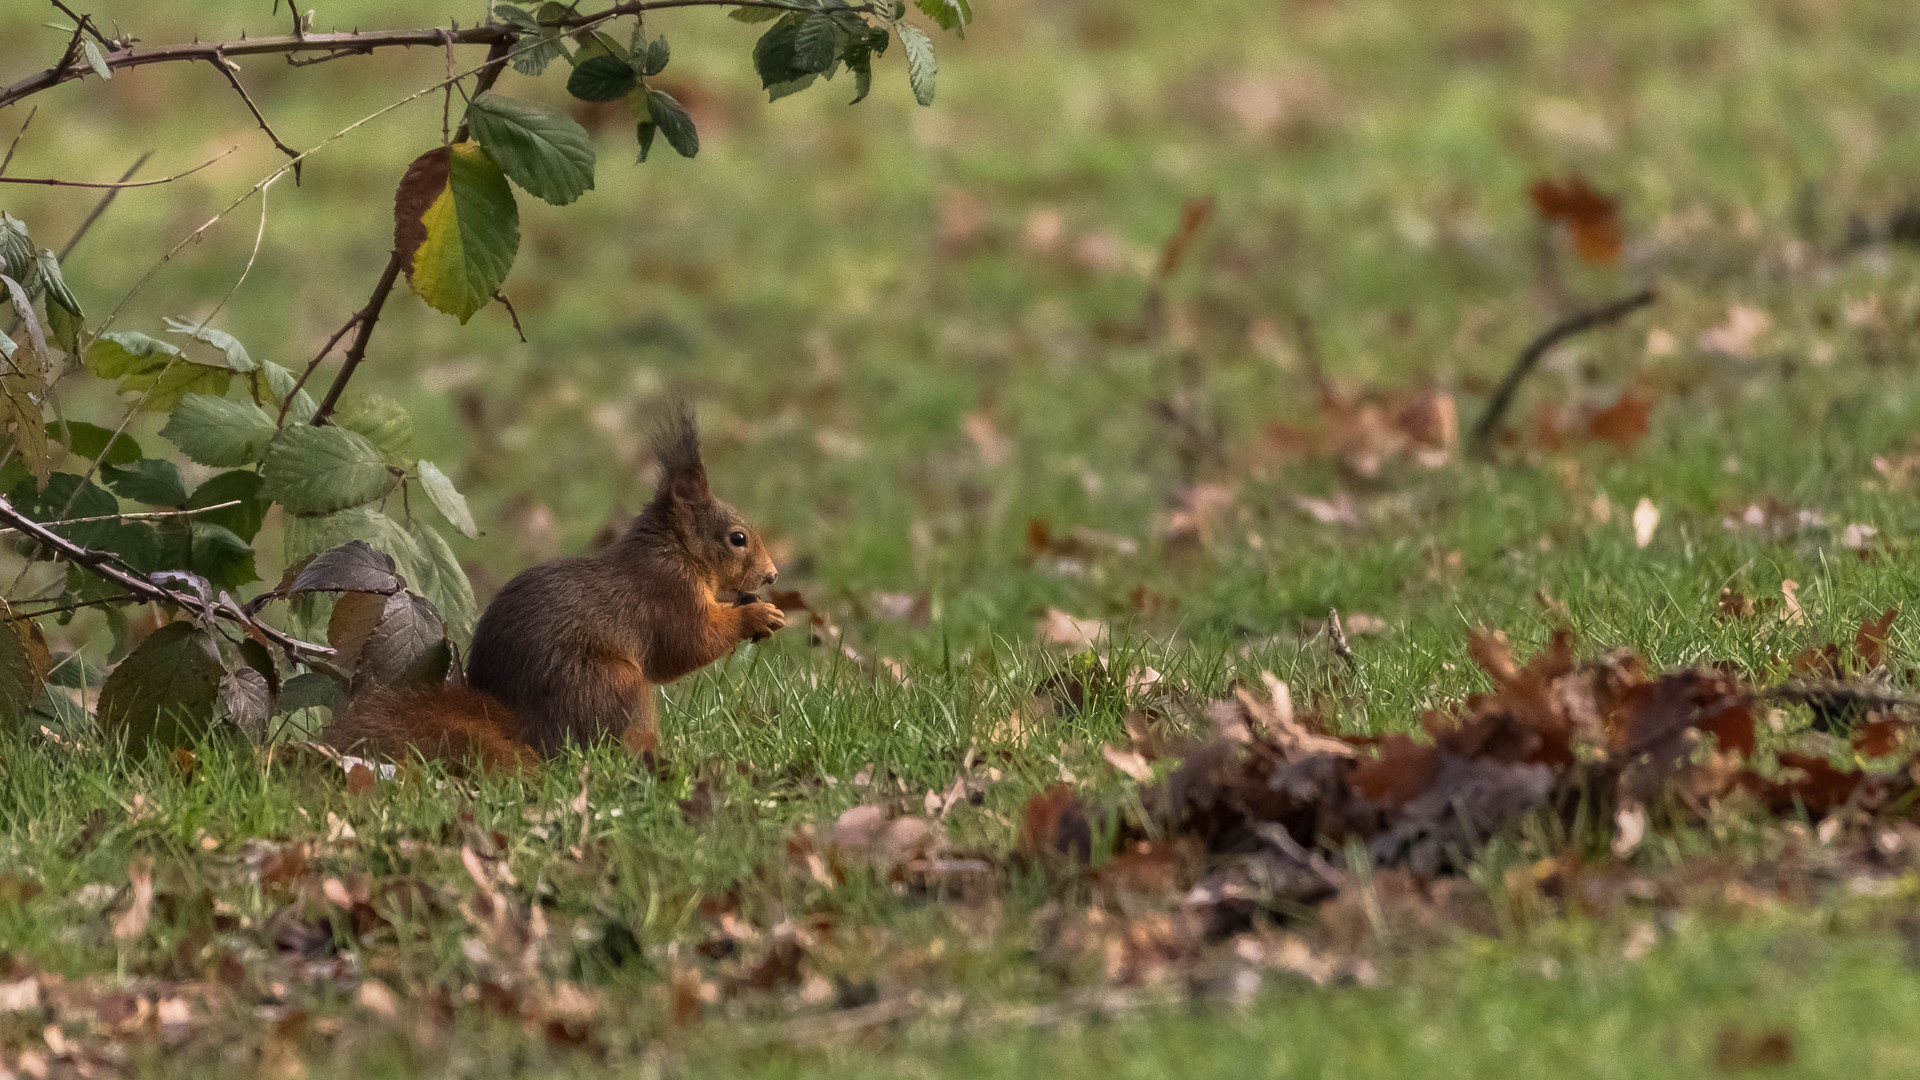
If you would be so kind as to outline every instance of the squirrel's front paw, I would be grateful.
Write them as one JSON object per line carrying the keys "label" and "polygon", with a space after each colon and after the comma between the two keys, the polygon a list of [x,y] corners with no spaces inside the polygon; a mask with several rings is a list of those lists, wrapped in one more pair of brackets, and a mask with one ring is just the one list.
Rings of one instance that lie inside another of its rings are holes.
{"label": "squirrel's front paw", "polygon": [[740,636],[745,641],[760,642],[786,625],[785,613],[773,604],[765,602],[755,602],[739,607]]}

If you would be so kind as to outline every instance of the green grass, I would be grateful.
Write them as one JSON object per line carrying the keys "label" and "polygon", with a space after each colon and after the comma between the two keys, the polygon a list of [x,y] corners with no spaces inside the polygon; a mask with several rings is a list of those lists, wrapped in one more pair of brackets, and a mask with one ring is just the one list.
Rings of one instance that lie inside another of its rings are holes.
{"label": "green grass", "polygon": [[[862,654],[901,660],[909,686],[787,632],[667,691],[661,778],[603,752],[589,763],[596,856],[575,859],[580,759],[525,783],[403,784],[356,797],[324,766],[209,745],[190,783],[165,763],[126,763],[77,726],[83,749],[0,733],[0,872],[43,887],[28,903],[0,902],[0,952],[71,978],[198,978],[229,953],[286,1008],[353,1022],[298,1044],[341,1075],[656,1070],[678,1075],[1167,1074],[1700,1076],[1724,1022],[1793,1031],[1792,1076],[1910,1073],[1917,981],[1885,926],[1848,904],[1745,922],[1672,913],[1660,947],[1627,963],[1615,922],[1447,942],[1384,959],[1378,989],[1274,987],[1243,1013],[1216,1002],[1029,1029],[1032,1013],[1078,995],[1035,963],[1029,920],[1060,882],[1014,870],[988,903],[928,904],[861,873],[830,889],[786,870],[787,838],[873,796],[849,783],[868,764],[905,800],[950,785],[970,747],[987,749],[1004,777],[948,823],[958,847],[1010,848],[1024,800],[1069,770],[1111,806],[1130,796],[1099,758],[1131,702],[1112,692],[1007,748],[995,732],[1061,661],[1032,632],[1046,606],[1116,621],[1122,650],[1196,701],[1269,669],[1340,727],[1396,731],[1485,684],[1465,653],[1469,627],[1495,626],[1530,646],[1564,616],[1589,652],[1629,646],[1658,667],[1726,661],[1761,683],[1889,606],[1920,613],[1914,498],[1873,464],[1920,450],[1920,261],[1908,248],[1847,246],[1848,219],[1881,220],[1916,191],[1917,28],[1901,2],[1213,3],[1002,2],[941,51],[940,101],[915,109],[897,56],[882,63],[873,100],[848,110],[838,85],[766,106],[752,89],[750,30],[703,11],[657,15],[703,129],[701,157],[631,166],[624,120],[602,132],[599,188],[572,208],[525,204],[521,255],[508,284],[531,343],[519,344],[497,308],[462,327],[404,296],[389,309],[357,387],[398,397],[415,416],[415,444],[467,490],[486,535],[459,548],[483,594],[529,563],[578,549],[646,496],[645,422],[672,390],[700,404],[717,488],[767,527],[792,580]],[[1516,351],[1559,313],[1525,186],[1575,169],[1622,199],[1630,246],[1621,269],[1556,263],[1560,289],[1592,302],[1658,281],[1655,309],[1561,349],[1527,385],[1515,421],[1543,401],[1602,406],[1631,386],[1656,401],[1651,435],[1629,454],[1601,445],[1348,479],[1328,460],[1282,461],[1263,450],[1266,425],[1317,422],[1296,315],[1340,384],[1447,388],[1469,422]],[[124,194],[68,272],[90,312],[107,312],[167,248],[276,165],[277,155],[210,71],[149,68],[48,93],[11,172],[108,179],[152,146],[157,176],[242,148],[186,181]],[[390,242],[389,194],[407,161],[439,139],[439,101],[424,98],[326,150],[271,191],[260,257],[217,320],[263,357],[302,364],[365,297]],[[609,1012],[596,1054],[566,1053],[466,1002],[437,1044],[354,1011],[352,979],[368,973],[403,991],[408,1010],[483,973],[463,950],[461,812],[506,837],[505,862],[566,943],[543,976],[587,985]],[[784,1051],[787,998],[749,994],[688,1031],[668,1024],[667,974],[709,930],[698,903],[732,891],[755,927],[816,915],[840,928],[809,960],[820,976],[966,1002],[960,1021],[931,1006],[904,1028]],[[445,905],[409,935],[350,949],[352,976],[294,977],[265,947],[267,921],[294,893],[258,884],[249,842],[315,842],[315,877],[419,875]],[[245,74],[283,139],[304,148],[444,73],[441,54],[422,50],[297,70],[255,59]],[[167,266],[120,316],[128,330],[208,311],[242,273],[260,219],[250,203]],[[88,9],[151,42],[278,30],[259,6],[104,1]],[[1171,333],[1133,341],[1149,265],[1190,197],[1218,206],[1168,293]],[[1158,525],[1184,482],[1229,482],[1238,495],[1203,546],[1169,544]],[[1140,549],[1067,568],[1025,551],[1030,519],[1134,537]],[[181,1051],[142,1059],[162,1074],[257,1050],[261,1019],[235,1006]],[[319,6],[319,27],[473,21],[477,5],[335,0]],[[137,855],[154,858],[163,902],[145,939],[116,944],[107,917]],[[0,80],[23,75],[62,44],[23,3],[0,13]],[[5,187],[5,209],[61,239],[93,205],[84,193]],[[1695,345],[1736,303],[1765,310],[1773,326],[1750,357],[1720,357]],[[1721,588],[1774,597],[1794,579],[1807,621],[1717,619]],[[1315,630],[1329,607],[1383,618],[1347,673]],[[1176,400],[1221,433],[1196,469],[1151,405]],[[1317,524],[1291,498],[1347,492],[1360,501],[1358,525]],[[118,419],[98,388],[68,382],[60,406],[75,418]],[[876,590],[925,594],[925,626],[882,617]],[[1637,548],[1628,519],[1642,497],[1662,512],[1652,544]],[[1723,526],[1753,503],[1783,508],[1778,531]],[[0,1015],[0,1054],[37,1041],[39,1024]],[[966,432],[976,413],[1009,441],[1004,460],[983,453]],[[608,925],[641,943],[625,966],[603,964]],[[698,776],[720,792],[710,818],[681,812]],[[1920,652],[1911,614],[1894,624],[1896,669]],[[558,101],[559,81],[507,78],[502,91]],[[66,649],[98,638],[86,617],[48,632]],[[1839,543],[1854,523],[1879,530],[1870,558]],[[1067,235],[1052,251],[1030,240],[1054,213]],[[327,843],[330,813],[355,829],[355,844]],[[1679,343],[1669,356],[1645,347],[1656,326]],[[1136,612],[1138,588],[1168,603]]]}

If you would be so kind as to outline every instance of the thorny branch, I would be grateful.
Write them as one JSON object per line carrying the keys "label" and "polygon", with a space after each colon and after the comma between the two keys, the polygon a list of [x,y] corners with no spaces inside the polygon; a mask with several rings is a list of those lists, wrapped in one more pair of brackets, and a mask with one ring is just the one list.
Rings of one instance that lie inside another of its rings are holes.
{"label": "thorny branch", "polygon": [[294,161],[293,173],[296,186],[301,180],[301,154],[281,140],[239,80],[236,68],[223,54],[216,54],[213,64],[227,79],[262,129],[275,146]]}
{"label": "thorny branch", "polygon": [[257,633],[281,647],[292,657],[328,657],[335,653],[331,648],[294,638],[271,626],[248,617],[235,606],[230,608],[166,587],[116,566],[112,555],[83,548],[23,514],[4,497],[0,497],[0,521],[52,550],[63,559],[123,588],[140,600],[172,604],[193,611],[239,623],[251,634]]}
{"label": "thorny branch", "polygon": [[164,177],[146,181],[130,182],[95,182],[66,180],[54,178],[0,177],[0,183],[115,190],[156,186],[170,183],[203,170],[239,149],[234,147],[191,169]]}
{"label": "thorny branch", "polygon": [[[343,55],[366,55],[380,48],[455,45],[494,45],[517,40],[525,31],[503,23],[459,29],[424,29],[314,33],[254,38],[215,43],[193,42],[148,48],[109,42],[104,58],[109,71],[160,63],[202,60],[217,62],[220,57],[306,53],[325,54],[314,59],[328,59]],[[805,11],[810,9],[780,0],[627,0],[595,13],[571,12],[550,24],[558,29],[571,29],[617,17],[656,10],[691,7],[745,7]],[[55,66],[0,90],[0,108],[90,73],[86,65]],[[855,4],[851,11],[872,11],[870,4]]]}

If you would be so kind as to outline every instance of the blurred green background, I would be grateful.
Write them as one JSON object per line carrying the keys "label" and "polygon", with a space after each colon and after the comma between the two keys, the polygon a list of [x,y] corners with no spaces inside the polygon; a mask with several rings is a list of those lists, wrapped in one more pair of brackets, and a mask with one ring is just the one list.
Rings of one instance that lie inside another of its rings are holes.
{"label": "blurred green background", "polygon": [[[1915,186],[1916,30],[1907,5],[1830,0],[1535,2],[985,0],[964,40],[939,34],[939,100],[916,108],[897,52],[881,62],[872,99],[849,109],[850,85],[828,84],[768,106],[749,59],[757,30],[695,8],[651,17],[675,48],[667,85],[689,105],[704,137],[700,157],[634,164],[631,122],[617,109],[574,108],[601,139],[597,190],[564,209],[523,198],[521,253],[505,288],[526,325],[522,345],[497,305],[462,326],[403,294],[388,308],[356,388],[399,397],[414,413],[418,452],[443,464],[473,499],[486,536],[461,548],[483,595],[526,563],[579,549],[646,496],[645,424],[667,393],[686,393],[701,407],[721,490],[762,520],[795,577],[829,594],[922,589],[948,627],[1019,629],[1044,602],[1115,615],[1144,580],[1182,597],[1184,628],[1258,631],[1400,586],[1430,544],[1402,542],[1434,519],[1374,527],[1364,552],[1293,509],[1285,493],[1339,484],[1327,469],[1278,474],[1260,458],[1264,426],[1314,422],[1301,325],[1337,380],[1457,390],[1466,420],[1522,343],[1566,309],[1663,279],[1659,324],[1681,343],[1679,356],[1647,357],[1644,327],[1595,335],[1562,354],[1526,396],[1600,404],[1636,384],[1660,396],[1654,443],[1688,456],[1594,466],[1618,486],[1668,484],[1711,521],[1724,504],[1805,484],[1807,459],[1780,431],[1820,432],[1823,403],[1874,394],[1896,411],[1859,420],[1838,453],[1860,465],[1907,423],[1883,368],[1793,385],[1720,383],[1692,342],[1738,301],[1770,311],[1774,359],[1907,360],[1905,336],[1829,334],[1863,281],[1895,328],[1918,309],[1909,259],[1897,249],[1843,257],[1849,218],[1881,222]],[[214,72],[202,65],[144,68],[60,88],[0,114],[6,137],[38,105],[13,174],[109,180],[151,148],[150,177],[238,150],[172,185],[125,192],[67,272],[91,313],[109,312],[164,252],[282,160]],[[270,189],[259,259],[216,320],[259,354],[298,367],[364,300],[391,244],[390,194],[408,160],[441,139],[442,97],[434,93],[367,124]],[[247,60],[243,77],[285,141],[303,149],[447,72],[443,52],[417,48],[293,69],[276,57]],[[127,303],[116,326],[155,332],[163,316],[202,317],[243,273],[261,219],[255,201],[207,231]],[[1622,201],[1629,248],[1618,268],[1583,269],[1534,220],[1527,183],[1577,172]],[[269,2],[99,1],[84,9],[148,43],[286,32],[287,12]],[[1239,530],[1200,567],[1159,558],[1158,523],[1190,480],[1244,482]],[[1065,577],[1026,566],[1023,532],[1032,518],[1143,538],[1146,569]],[[315,29],[425,26],[481,18],[481,3],[321,0]],[[1168,291],[1166,334],[1138,335],[1151,268],[1189,199],[1218,204]],[[39,4],[15,0],[0,17],[8,80],[51,62],[65,42]],[[83,190],[6,187],[5,206],[45,237],[63,238],[95,201]],[[566,103],[560,71],[502,80],[504,93]],[[115,418],[116,407],[69,381],[65,408]],[[1471,476],[1425,483],[1427,511],[1450,505]],[[1482,547],[1492,556],[1536,519],[1519,509]],[[1169,407],[1212,428],[1200,447],[1162,419]],[[1739,451],[1748,471],[1721,475],[1711,464]],[[1306,575],[1293,551],[1327,557]]]}

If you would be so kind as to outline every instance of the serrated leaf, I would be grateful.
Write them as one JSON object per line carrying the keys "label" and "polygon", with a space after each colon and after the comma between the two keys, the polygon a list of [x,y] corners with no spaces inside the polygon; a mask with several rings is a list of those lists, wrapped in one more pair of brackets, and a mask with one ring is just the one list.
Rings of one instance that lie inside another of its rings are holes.
{"label": "serrated leaf", "polygon": [[259,493],[262,482],[258,473],[243,468],[218,474],[201,483],[192,493],[187,504],[188,509],[201,509],[231,502],[240,504],[195,515],[194,521],[217,525],[230,531],[245,541],[251,542],[262,526],[269,504]]}
{"label": "serrated leaf", "polygon": [[386,455],[390,463],[404,466],[411,461],[413,427],[411,417],[397,400],[379,394],[356,394],[344,401],[333,417],[334,424],[364,436]]}
{"label": "serrated leaf", "polygon": [[113,431],[95,424],[79,421],[58,421],[48,427],[49,433],[72,453],[107,464],[124,464],[145,457],[145,452],[133,436],[121,432],[116,439]]}
{"label": "serrated leaf", "polygon": [[567,82],[567,93],[578,99],[592,102],[611,101],[625,96],[637,87],[639,74],[625,58],[607,53],[602,53],[581,61],[574,69]]}
{"label": "serrated leaf", "polygon": [[870,93],[872,84],[871,51],[864,47],[849,51],[846,61],[855,78],[855,96],[849,104],[856,105],[863,101]]}
{"label": "serrated leaf", "polygon": [[770,89],[777,85],[789,82],[794,78],[794,63],[799,17],[789,14],[769,28],[756,42],[754,53],[755,68],[762,80],[763,87]]}
{"label": "serrated leaf", "polygon": [[41,284],[50,300],[75,318],[84,316],[79,302],[65,282],[57,255],[50,249],[41,249],[36,256],[36,267]]}
{"label": "serrated leaf", "polygon": [[173,462],[160,459],[141,459],[122,465],[106,465],[101,468],[100,474],[105,485],[120,497],[149,505],[171,508],[183,508],[188,500],[188,492],[178,468]]}
{"label": "serrated leaf", "polygon": [[174,748],[193,745],[207,733],[226,672],[212,637],[189,620],[160,626],[109,674],[100,692],[98,716],[102,731],[124,736],[129,746],[137,750]]}
{"label": "serrated leaf", "polygon": [[260,370],[266,381],[276,408],[286,401],[289,394],[293,395],[293,402],[287,407],[286,420],[289,424],[308,424],[317,412],[317,405],[305,388],[295,389],[298,384],[297,378],[287,369],[271,361],[260,361]]}
{"label": "serrated leaf", "polygon": [[88,64],[97,75],[104,80],[110,80],[112,76],[111,70],[106,61],[105,56],[97,43],[93,39],[83,37],[81,42],[84,56]]}
{"label": "serrated leaf", "polygon": [[924,32],[913,26],[901,25],[898,32],[906,50],[910,83],[917,102],[923,106],[930,106],[934,100],[937,65],[931,41]]}
{"label": "serrated leaf", "polygon": [[445,621],[430,601],[405,590],[386,598],[380,619],[359,648],[353,683],[356,691],[375,686],[437,685],[444,681],[452,659]]}
{"label": "serrated leaf", "polygon": [[49,341],[56,345],[69,356],[77,356],[80,351],[79,344],[85,333],[84,321],[56,302],[46,307],[46,330]]}
{"label": "serrated leaf", "polygon": [[431,461],[423,459],[418,462],[419,478],[423,489],[433,505],[457,530],[470,539],[477,537],[478,531],[465,497],[455,487],[452,481]]}
{"label": "serrated leaf", "polygon": [[187,524],[189,535],[189,568],[204,578],[216,589],[236,589],[259,579],[253,546],[238,534],[218,524],[200,519],[192,519]]}
{"label": "serrated leaf", "polygon": [[15,455],[38,483],[45,483],[51,473],[52,455],[42,406],[48,391],[49,364],[44,337],[39,334],[30,303],[26,302],[26,290],[10,277],[0,275],[0,290],[7,290],[12,297],[16,314],[20,314],[28,335],[24,342],[16,344],[9,338],[4,339],[13,346],[0,361],[0,437],[10,436]]}
{"label": "serrated leaf", "polygon": [[98,336],[87,350],[83,361],[90,372],[103,379],[120,379],[119,393],[141,395],[140,407],[144,411],[169,412],[190,392],[219,396],[225,393],[233,373],[224,365],[209,365],[185,356],[179,348],[163,340],[132,332],[115,332]]}
{"label": "serrated leaf", "polygon": [[305,672],[285,680],[278,697],[276,711],[285,713],[307,708],[326,708],[334,711],[345,705],[346,691],[333,677],[317,672]]}
{"label": "serrated leaf", "polygon": [[29,620],[19,620],[0,628],[0,730],[24,731],[29,710],[47,680],[49,655],[37,624]]}
{"label": "serrated leaf", "polygon": [[125,331],[101,334],[89,347],[83,360],[89,371],[97,377],[110,380],[157,371],[182,354],[179,348],[166,341],[136,332]]}
{"label": "serrated leaf", "polygon": [[471,633],[479,609],[471,585],[452,549],[438,531],[426,523],[424,517],[415,517],[404,527],[414,543],[416,562],[402,564],[415,590],[431,599],[446,619],[450,633],[456,641],[465,642]]}
{"label": "serrated leaf", "polygon": [[792,68],[794,73],[820,73],[826,71],[840,56],[845,38],[844,32],[832,16],[824,13],[815,13],[806,17],[800,24],[795,34]]}
{"label": "serrated leaf", "polygon": [[167,316],[164,321],[169,333],[182,335],[206,344],[220,351],[225,359],[227,367],[236,372],[251,372],[259,367],[238,339],[226,332],[196,323]]}
{"label": "serrated leaf", "polygon": [[816,74],[809,73],[787,81],[776,84],[768,88],[769,102],[777,101],[783,98],[800,92],[808,88],[820,77]]}
{"label": "serrated leaf", "polygon": [[274,417],[250,401],[237,401],[205,394],[185,394],[175,407],[161,434],[197,463],[214,467],[231,467],[251,464],[261,459],[278,432]]}
{"label": "serrated leaf", "polygon": [[327,625],[327,642],[335,650],[334,665],[350,672],[357,666],[361,649],[381,620],[392,593],[349,592],[341,595],[335,600]]}
{"label": "serrated leaf", "polygon": [[966,0],[916,0],[917,7],[943,29],[951,31],[959,30],[971,21],[972,15],[970,5]]}
{"label": "serrated leaf", "polygon": [[287,587],[288,593],[317,592],[366,592],[390,595],[404,588],[405,582],[398,571],[393,557],[364,540],[355,540],[315,555]]}
{"label": "serrated leaf", "polygon": [[671,56],[671,51],[666,38],[663,36],[651,42],[647,48],[642,73],[649,76],[659,75],[668,66]]}
{"label": "serrated leaf", "polygon": [[647,88],[647,98],[652,121],[676,152],[684,157],[691,158],[697,155],[699,148],[699,137],[693,121],[677,100],[663,91]]}
{"label": "serrated leaf", "polygon": [[404,259],[412,289],[431,306],[455,316],[463,323],[493,299],[512,264],[519,242],[518,209],[504,173],[480,145],[471,141],[423,153],[409,168],[395,196],[395,244]]}
{"label": "serrated leaf", "polygon": [[302,515],[326,514],[372,502],[385,496],[398,481],[379,449],[363,435],[338,427],[301,425],[282,430],[268,446],[262,467],[263,493],[291,513]]}
{"label": "serrated leaf", "polygon": [[509,98],[490,91],[474,98],[466,114],[472,132],[510,179],[535,196],[555,205],[569,204],[594,187],[595,153],[590,134],[569,116],[547,105]]}
{"label": "serrated leaf", "polygon": [[564,35],[558,31],[547,29],[534,32],[522,38],[513,53],[511,63],[515,70],[524,75],[536,77],[542,74],[554,60],[565,56]]}
{"label": "serrated leaf", "polygon": [[220,687],[219,698],[220,713],[254,744],[265,743],[269,733],[268,723],[274,712],[274,696],[266,676],[251,666],[240,666],[227,674]]}
{"label": "serrated leaf", "polygon": [[0,211],[0,273],[24,282],[35,270],[35,251],[25,223],[7,213]]}
{"label": "serrated leaf", "polygon": [[493,15],[504,23],[525,30],[537,29],[540,25],[534,13],[514,5],[496,3],[493,7]]}

